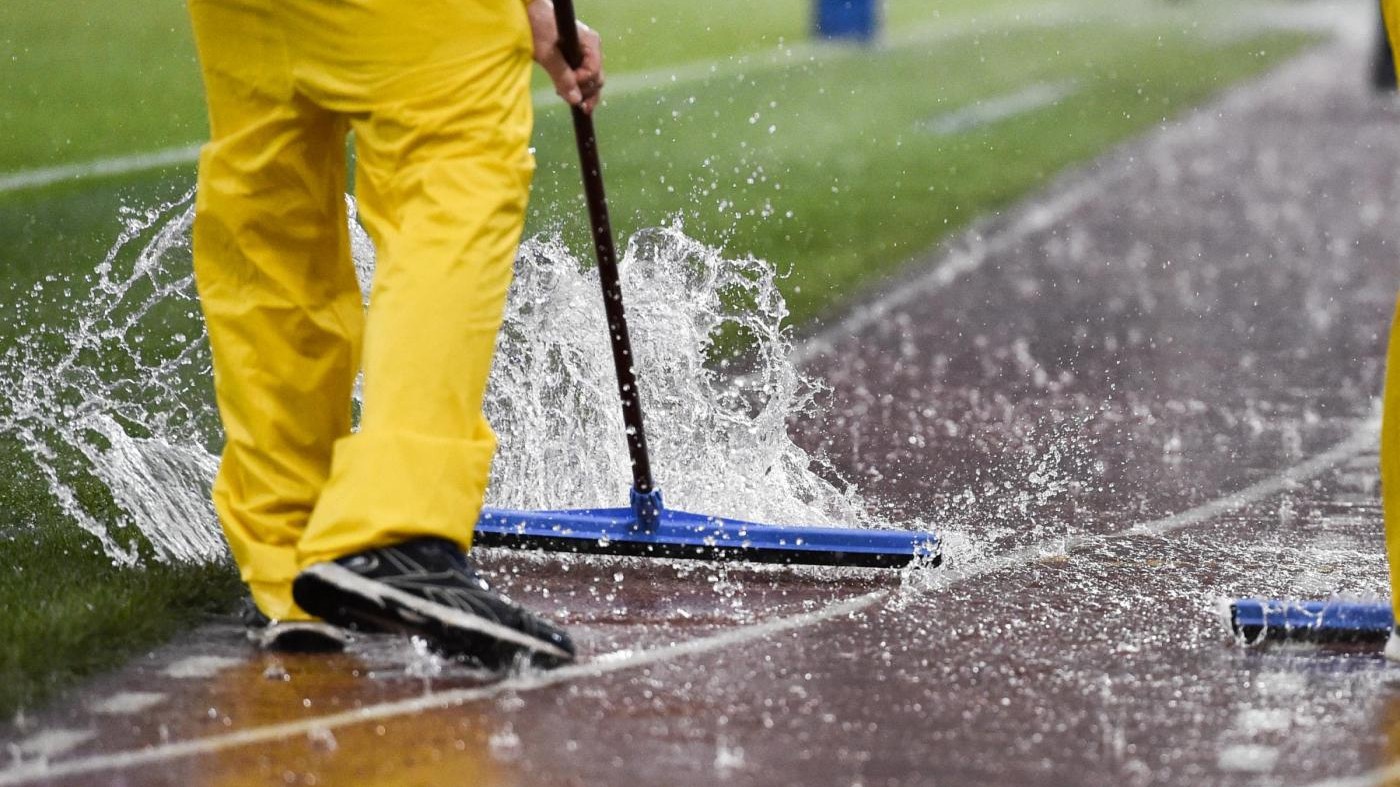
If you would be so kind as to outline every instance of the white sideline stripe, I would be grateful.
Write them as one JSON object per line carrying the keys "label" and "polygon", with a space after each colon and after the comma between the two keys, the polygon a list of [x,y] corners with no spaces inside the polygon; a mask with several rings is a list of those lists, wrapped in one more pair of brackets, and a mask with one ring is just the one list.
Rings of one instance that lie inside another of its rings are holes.
{"label": "white sideline stripe", "polygon": [[[61,761],[18,764],[0,772],[0,786],[138,766],[289,738],[340,727],[455,706],[507,692],[531,691],[569,681],[596,677],[678,658],[709,653],[866,610],[898,592],[881,589],[813,611],[767,621],[684,642],[640,651],[623,650],[599,656],[589,663],[564,667],[550,672],[524,675],[486,686],[455,690],[363,707],[349,711],[152,746],[146,748]],[[1380,422],[1374,415],[1361,422],[1347,438],[1314,457],[1245,488],[1186,511],[1100,536],[1046,540],[958,570],[950,568],[939,572],[922,592],[939,590],[1004,569],[1030,564],[1050,554],[1061,554],[1088,542],[1146,534],[1163,536],[1257,502],[1297,482],[1304,481],[1358,453],[1373,450]]]}
{"label": "white sideline stripe", "polygon": [[[853,56],[866,50],[843,45],[803,42],[731,57],[665,67],[649,71],[626,73],[609,79],[606,91],[609,96],[619,96],[651,88],[661,88],[719,76],[760,71]],[[44,187],[62,182],[136,173],[172,166],[192,164],[198,160],[200,142],[149,152],[21,171],[0,176],[0,194]],[[897,48],[952,39],[974,33],[1025,26],[1064,24],[1076,19],[1070,6],[1052,5],[1032,14],[1002,12],[920,29],[891,38],[886,48]],[[532,92],[532,101],[536,107],[550,106],[559,100],[550,87]]]}
{"label": "white sideline stripe", "polygon": [[[724,76],[741,77],[754,72],[870,54],[872,47],[820,41],[802,40],[789,44],[720,58],[664,67],[648,71],[626,73],[607,79],[606,92],[611,95],[622,95],[650,88],[659,88]],[[877,52],[949,40],[971,34],[1033,26],[1051,26],[1084,21],[1090,17],[1071,4],[1060,3],[1045,5],[1029,12],[1025,10],[1005,10],[976,16],[919,26],[890,36],[872,48]],[[552,88],[541,88],[532,95],[537,106],[559,101]]]}
{"label": "white sideline stripe", "polygon": [[136,173],[160,168],[193,163],[198,159],[200,144],[190,144],[145,153],[107,158],[85,162],[26,170],[0,176],[0,194],[42,187],[66,181],[77,181],[91,178]]}
{"label": "white sideline stripe", "polygon": [[1074,80],[1065,80],[1054,83],[1036,83],[1013,92],[975,101],[968,106],[928,118],[916,124],[917,128],[928,133],[940,136],[954,135],[1016,117],[1058,104],[1078,90],[1078,83]]}

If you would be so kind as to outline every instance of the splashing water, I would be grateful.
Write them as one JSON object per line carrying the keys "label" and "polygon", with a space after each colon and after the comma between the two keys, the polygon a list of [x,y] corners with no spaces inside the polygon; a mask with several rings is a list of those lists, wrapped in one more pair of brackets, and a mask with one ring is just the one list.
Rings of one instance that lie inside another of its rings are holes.
{"label": "splashing water", "polygon": [[[620,263],[655,474],[671,505],[721,516],[793,522],[859,521],[861,506],[810,471],[812,458],[788,438],[787,417],[811,407],[814,388],[789,362],[790,341],[783,321],[788,314],[771,265],[753,258],[729,259],[673,227],[641,231],[630,240]],[[625,505],[631,475],[596,269],[583,267],[557,240],[536,240],[524,243],[493,375],[488,415],[501,434],[502,452],[496,463],[491,490],[494,502],[514,507]],[[753,340],[744,375],[723,375],[706,364],[717,338],[729,330]]]}
{"label": "splashing water", "polygon": [[[140,558],[143,540],[159,560],[208,561],[227,554],[208,495],[222,435],[213,402],[208,344],[191,272],[192,193],[150,210],[124,212],[125,229],[90,278],[73,281],[52,277],[34,288],[26,308],[37,313],[72,300],[71,320],[32,326],[0,358],[12,388],[0,399],[0,438],[13,441],[62,513],[98,538],[112,560],[129,565]],[[787,312],[772,266],[755,258],[732,259],[686,236],[678,224],[636,233],[620,262],[655,472],[671,506],[726,516],[781,522],[872,524],[857,494],[840,490],[814,471],[818,463],[788,438],[787,419],[812,408],[816,386],[791,363]],[[571,254],[557,238],[535,238],[522,244],[485,407],[501,442],[487,495],[489,505],[517,508],[625,505],[630,473],[596,270]],[[352,216],[352,246],[361,285],[366,293],[373,268],[373,246]],[[713,360],[734,336],[745,338],[742,375]]]}
{"label": "splashing water", "polygon": [[[68,310],[76,320],[70,325],[44,325],[28,332],[0,358],[0,365],[12,386],[0,403],[0,435],[17,440],[63,513],[100,540],[104,551],[118,563],[136,562],[140,535],[144,535],[159,556],[187,560],[210,559],[224,552],[206,490],[218,463],[208,446],[217,422],[209,404],[207,343],[195,303],[188,254],[188,233],[192,219],[191,194],[147,212],[126,214],[124,232],[94,272],[89,295]],[[34,307],[72,298],[73,284],[52,276],[34,289]]]}

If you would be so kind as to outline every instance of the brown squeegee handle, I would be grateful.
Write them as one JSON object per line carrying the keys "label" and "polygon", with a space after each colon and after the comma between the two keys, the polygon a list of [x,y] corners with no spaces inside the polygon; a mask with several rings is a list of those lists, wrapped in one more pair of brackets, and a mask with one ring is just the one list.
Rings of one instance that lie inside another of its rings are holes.
{"label": "brown squeegee handle", "polygon": [[[575,135],[581,163],[583,182],[597,258],[611,345],[633,473],[633,492],[645,495],[656,490],[652,476],[630,341],[624,310],[615,249],[607,207],[595,132],[591,117],[578,106],[572,106],[572,113]],[[559,34],[559,48],[570,68],[578,68],[583,59],[572,0],[554,0],[554,12]]]}
{"label": "brown squeegee handle", "polygon": [[558,46],[567,64],[573,69],[579,68],[583,59],[581,45],[578,36],[576,14],[571,0],[562,0],[553,3],[556,24],[559,36]]}

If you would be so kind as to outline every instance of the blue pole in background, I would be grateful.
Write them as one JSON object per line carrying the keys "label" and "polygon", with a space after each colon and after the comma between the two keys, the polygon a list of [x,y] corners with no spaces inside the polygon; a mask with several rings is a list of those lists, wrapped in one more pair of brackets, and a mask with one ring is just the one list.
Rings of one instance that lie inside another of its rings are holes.
{"label": "blue pole in background", "polygon": [[878,31],[879,25],[878,0],[815,0],[815,34],[817,38],[853,41],[865,43],[873,40]]}

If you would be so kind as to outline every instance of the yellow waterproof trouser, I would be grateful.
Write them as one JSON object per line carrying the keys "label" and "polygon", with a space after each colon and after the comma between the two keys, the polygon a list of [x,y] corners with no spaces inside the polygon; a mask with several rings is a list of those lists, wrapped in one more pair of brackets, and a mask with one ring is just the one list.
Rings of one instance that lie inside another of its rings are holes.
{"label": "yellow waterproof trouser", "polygon": [[[531,173],[530,32],[522,0],[188,0],[211,118],[211,140],[201,151],[193,242],[196,280],[212,345],[216,395],[227,438],[212,495],[228,541],[259,608],[275,620],[306,617],[291,600],[290,582],[305,565],[417,536],[442,536],[469,548],[496,444],[482,413],[483,396],[522,224]],[[360,215],[377,248],[377,269],[366,314],[350,259],[346,217],[346,136],[354,130],[356,192]],[[364,374],[360,430],[351,435],[351,389],[361,367]]]}
{"label": "yellow waterproof trouser", "polygon": [[[1381,482],[1387,551],[1394,609],[1400,610],[1400,300],[1392,320],[1388,344],[1383,399],[1383,413],[1380,456]],[[1381,0],[1387,33],[1394,51],[1400,51],[1400,0]]]}

